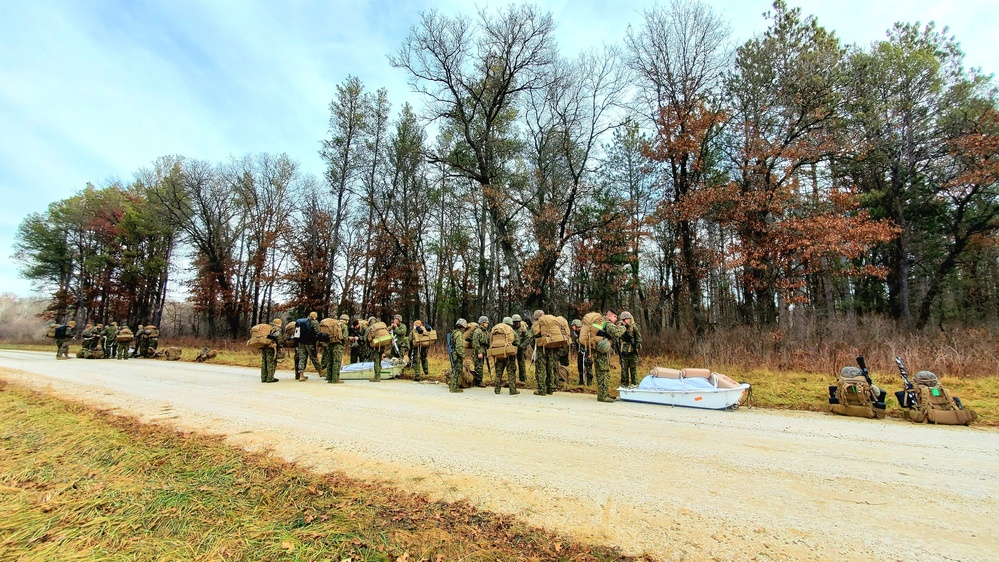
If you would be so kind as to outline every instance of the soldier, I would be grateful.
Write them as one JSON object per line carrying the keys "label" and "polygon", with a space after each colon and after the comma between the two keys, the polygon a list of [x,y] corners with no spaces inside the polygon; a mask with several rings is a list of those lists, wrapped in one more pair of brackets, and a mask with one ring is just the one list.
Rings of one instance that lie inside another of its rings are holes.
{"label": "soldier", "polygon": [[284,341],[284,335],[282,327],[283,321],[279,318],[275,318],[271,324],[272,328],[270,333],[267,337],[273,342],[271,345],[261,348],[262,361],[261,366],[261,383],[267,383],[279,382],[274,376],[276,371],[277,363],[276,355],[278,350]]}
{"label": "soldier", "polygon": [[137,327],[134,333],[134,344],[133,351],[131,355],[132,358],[138,357],[139,352],[143,335],[144,326],[140,324]]}
{"label": "soldier", "polygon": [[390,330],[393,337],[395,350],[397,357],[406,361],[406,365],[409,365],[410,340],[407,326],[402,320],[402,315],[394,315]]}
{"label": "soldier", "polygon": [[368,359],[368,348],[367,343],[365,340],[365,331],[361,326],[359,318],[355,318],[351,328],[351,335],[355,338],[354,341],[355,347],[351,347],[351,354],[352,362],[366,362]]}
{"label": "soldier", "polygon": [[[326,376],[326,382],[338,384],[343,383],[340,379],[340,371],[343,359],[344,343],[344,338],[337,342],[332,342],[328,343],[322,357]],[[348,326],[349,316],[343,313],[339,318],[341,333],[345,339],[348,333]]]}
{"label": "soldier", "polygon": [[598,331],[597,335],[605,338],[596,346],[594,363],[598,394],[598,402],[615,402],[616,399],[608,396],[608,390],[610,374],[610,357],[614,339],[619,338],[625,331],[625,327],[617,325],[617,315],[615,311],[609,309],[605,316],[606,320],[603,329]]}
{"label": "soldier", "polygon": [[151,324],[146,326],[145,331],[147,344],[144,356],[150,357],[154,356],[158,346],[158,328],[154,325]]}
{"label": "soldier", "polygon": [[[127,341],[123,342],[116,342],[117,360],[127,360],[129,357],[129,344]],[[127,328],[127,322],[123,321],[122,325],[122,329]]]}
{"label": "soldier", "polygon": [[642,337],[639,328],[635,325],[632,314],[625,310],[620,316],[621,322],[625,329],[620,338],[621,382],[622,387],[631,388],[638,385],[637,374],[637,366],[642,343]]}
{"label": "soldier", "polygon": [[153,325],[145,326],[140,325],[136,334],[137,340],[137,353],[140,358],[147,358],[147,356],[149,345],[149,335],[146,330]]}
{"label": "soldier", "polygon": [[[504,371],[507,371],[509,394],[512,395],[520,394],[516,387],[517,379],[516,373],[517,371],[516,356],[510,357],[497,358],[495,362],[495,386],[494,390],[496,394],[501,394]],[[520,340],[518,332],[514,330],[514,338],[513,345],[519,347]],[[505,317],[502,322],[513,328],[513,321],[511,317]]]}
{"label": "soldier", "polygon": [[68,325],[58,326],[56,327],[55,336],[55,343],[57,347],[57,351],[56,360],[64,360],[69,359],[68,353],[69,345],[69,341],[73,336],[73,332],[75,329],[75,321],[71,320]]}
{"label": "soldier", "polygon": [[104,333],[105,328],[102,323],[98,323],[94,328],[92,332],[92,342],[91,350],[95,352],[99,350],[103,356],[104,354],[104,346],[105,342]]}
{"label": "soldier", "polygon": [[[382,357],[384,352],[384,348],[374,348],[368,345],[368,360],[373,363],[373,371],[374,375],[368,382],[380,382],[381,378],[381,367]],[[373,327],[378,321],[377,318],[372,316],[368,320],[368,327],[364,332],[364,341],[369,345],[374,336]]]}
{"label": "soldier", "polygon": [[318,313],[313,311],[309,313],[307,320],[307,326],[302,329],[298,337],[295,358],[296,362],[295,369],[295,380],[304,382],[309,379],[303,372],[308,368],[308,364],[310,360],[321,377],[325,376],[317,355],[317,336],[319,332]]}
{"label": "soldier", "polygon": [[570,324],[570,333],[572,341],[572,346],[575,350],[576,358],[577,370],[579,377],[579,384],[588,386],[593,384],[593,360],[592,356],[587,355],[587,350],[579,344],[579,339],[583,326],[581,320],[577,319]]}
{"label": "soldier", "polygon": [[512,318],[514,330],[518,333],[519,341],[518,350],[516,360],[519,382],[526,383],[526,358],[532,347],[534,342],[533,333],[522,320],[520,314],[515,314]]}
{"label": "soldier", "polygon": [[489,319],[485,316],[480,316],[478,323],[471,336],[472,350],[472,357],[474,365],[473,385],[484,389],[485,385],[483,382],[484,374],[484,365],[487,360],[486,353],[489,346],[489,333],[487,329],[489,325]]}
{"label": "soldier", "polygon": [[452,347],[450,351],[451,369],[449,380],[449,391],[453,393],[460,393],[464,391],[459,386],[459,381],[462,374],[465,353],[464,330],[467,326],[467,321],[460,317],[455,324],[455,328],[451,334],[450,341]]}
{"label": "soldier", "polygon": [[109,359],[117,356],[117,341],[118,327],[116,322],[112,322],[107,326],[106,326],[103,333],[104,343],[104,357]]}
{"label": "soldier", "polygon": [[535,368],[536,379],[538,387],[534,394],[537,395],[550,395],[554,393],[557,385],[557,368],[556,363],[558,359],[557,350],[550,350],[546,348],[537,346],[537,339],[540,335],[540,328],[537,322],[545,313],[541,310],[535,310],[533,315],[534,321],[534,326],[533,333],[535,340],[535,344],[534,353],[536,357],[534,362]]}
{"label": "soldier", "polygon": [[88,350],[92,349],[93,341],[93,326],[91,323],[87,323],[81,335],[81,346],[83,350]]}
{"label": "soldier", "polygon": [[[427,358],[428,347],[416,346],[412,348],[414,355],[412,361],[414,372],[414,381],[420,381],[423,374],[429,375],[428,359]],[[425,327],[420,319],[413,322],[413,329],[408,338],[410,345],[415,339],[415,333],[423,334],[431,327]]]}

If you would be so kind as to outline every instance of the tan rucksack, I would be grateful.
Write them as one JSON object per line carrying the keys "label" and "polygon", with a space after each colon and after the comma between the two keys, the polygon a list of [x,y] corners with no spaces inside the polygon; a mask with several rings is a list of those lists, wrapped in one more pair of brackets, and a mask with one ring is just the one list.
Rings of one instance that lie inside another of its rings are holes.
{"label": "tan rucksack", "polygon": [[479,327],[478,324],[473,323],[469,323],[466,327],[463,332],[463,337],[465,341],[465,349],[469,351],[472,347],[472,337],[475,329]]}
{"label": "tan rucksack", "polygon": [[294,337],[296,329],[295,322],[288,321],[284,328],[284,340],[283,347],[288,348],[297,348],[297,342]]}
{"label": "tan rucksack", "polygon": [[385,349],[391,346],[393,338],[384,322],[378,321],[369,327],[368,332],[368,344],[373,349]]}
{"label": "tan rucksack", "polygon": [[328,336],[331,343],[340,343],[344,341],[344,337],[341,324],[338,319],[330,318],[326,318],[319,322],[319,332]]}
{"label": "tan rucksack", "polygon": [[940,385],[935,375],[927,371],[921,371],[916,374],[914,388],[918,406],[905,411],[907,419],[915,423],[931,423],[945,425],[968,425],[977,420],[977,413],[973,410],[965,409],[958,403],[947,389]]}
{"label": "tan rucksack", "polygon": [[885,418],[885,408],[875,408],[871,387],[864,376],[846,377],[840,375],[837,380],[836,399],[839,403],[830,405],[831,410],[834,414],[849,416],[881,419]]}
{"label": "tan rucksack", "polygon": [[180,347],[172,346],[166,348],[163,352],[163,358],[168,361],[179,361],[182,356],[182,350]]}
{"label": "tan rucksack", "polygon": [[550,349],[556,349],[567,347],[570,343],[568,322],[563,317],[557,317],[553,315],[542,315],[534,324],[533,329],[538,346]]}
{"label": "tan rucksack", "polygon": [[265,347],[271,347],[276,344],[267,337],[271,334],[272,326],[266,323],[262,323],[253,326],[250,331],[250,337],[247,342],[247,346],[253,349],[261,349]]}
{"label": "tan rucksack", "polygon": [[56,336],[56,330],[58,326],[55,324],[53,324],[48,327],[47,333],[46,331],[45,337],[48,338],[54,339]]}
{"label": "tan rucksack", "polygon": [[490,334],[490,345],[487,351],[487,355],[498,359],[516,356],[518,348],[514,344],[514,331],[512,327],[504,323],[500,323],[493,327]]}
{"label": "tan rucksack", "polygon": [[583,316],[579,337],[579,344],[581,348],[592,349],[604,338],[596,334],[603,329],[606,319],[598,312],[590,312]]}
{"label": "tan rucksack", "polygon": [[127,326],[120,328],[116,337],[116,341],[120,343],[125,342],[130,342],[134,339],[134,335],[130,328],[129,329]]}
{"label": "tan rucksack", "polygon": [[437,334],[435,330],[429,329],[424,325],[422,334],[414,328],[413,332],[413,346],[422,348],[429,347],[437,340]]}
{"label": "tan rucksack", "polygon": [[157,326],[149,325],[151,326],[146,326],[144,331],[145,335],[149,338],[158,338],[159,334]]}

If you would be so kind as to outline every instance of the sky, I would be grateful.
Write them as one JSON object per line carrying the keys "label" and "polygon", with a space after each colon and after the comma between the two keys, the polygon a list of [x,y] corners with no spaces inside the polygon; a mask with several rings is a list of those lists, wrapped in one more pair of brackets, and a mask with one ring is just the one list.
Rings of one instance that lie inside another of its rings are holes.
{"label": "sky", "polygon": [[[437,9],[444,15],[473,14],[476,6],[490,8],[507,2],[352,0],[215,0],[209,1],[169,0],[0,0],[0,293],[33,294],[32,285],[18,275],[19,265],[12,257],[17,227],[28,214],[44,212],[49,203],[74,195],[90,182],[100,187],[114,180],[131,181],[133,173],[161,156],[177,154],[213,162],[256,152],[285,153],[299,161],[304,172],[321,175],[323,166],[317,150],[328,129],[328,106],[337,85],[353,74],[371,91],[385,87],[395,110],[407,101],[419,108],[422,101],[411,93],[405,73],[390,66],[386,57],[396,52],[422,10]],[[879,0],[787,0],[837,34],[845,44],[867,45],[882,38],[895,21],[935,23],[949,27],[966,52],[966,64],[990,73],[999,72],[999,50],[994,48],[994,24],[999,21],[999,1]],[[639,26],[642,12],[656,3],[625,0],[536,1],[536,5],[554,16],[561,51],[568,56],[602,43],[621,43],[629,24]],[[770,0],[703,0],[730,22],[734,46],[766,30]]]}

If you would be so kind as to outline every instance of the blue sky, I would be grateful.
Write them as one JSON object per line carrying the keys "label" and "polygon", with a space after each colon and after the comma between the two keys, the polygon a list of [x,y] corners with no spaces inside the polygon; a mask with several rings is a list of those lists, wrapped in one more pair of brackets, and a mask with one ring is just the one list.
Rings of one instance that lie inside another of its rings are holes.
{"label": "blue sky", "polygon": [[[320,174],[323,166],[316,150],[327,129],[329,102],[337,85],[349,75],[357,75],[369,90],[385,87],[395,110],[405,102],[421,103],[409,93],[405,74],[389,66],[386,57],[397,49],[421,11],[435,7],[445,14],[468,13],[475,9],[470,2],[295,0],[286,1],[218,0],[212,1],[0,0],[0,202],[0,291],[28,295],[32,286],[17,275],[17,265],[10,257],[18,223],[29,213],[43,211],[50,202],[71,196],[90,182],[101,185],[114,178],[130,181],[132,173],[162,155],[175,154],[216,161],[251,152],[289,153],[307,172]],[[990,73],[999,71],[999,50],[994,49],[994,24],[999,21],[999,2],[992,0],[956,2],[875,0],[791,1],[849,43],[868,44],[881,38],[894,21],[932,21],[949,26],[967,53],[967,63]],[[554,14],[563,51],[570,55],[597,42],[620,42],[629,23],[639,24],[641,11],[653,2],[576,0],[537,3]],[[772,4],[766,0],[706,0],[732,23],[733,39],[739,43],[766,28],[762,15]]]}

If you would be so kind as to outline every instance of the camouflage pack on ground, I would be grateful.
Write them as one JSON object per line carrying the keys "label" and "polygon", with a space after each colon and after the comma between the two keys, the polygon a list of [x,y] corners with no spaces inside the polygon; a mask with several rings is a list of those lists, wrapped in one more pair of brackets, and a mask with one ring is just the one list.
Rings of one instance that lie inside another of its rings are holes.
{"label": "camouflage pack on ground", "polygon": [[915,423],[931,423],[945,425],[969,425],[977,420],[977,414],[974,410],[964,409],[962,404],[952,396],[950,392],[940,384],[935,374],[928,371],[919,371],[914,378],[914,387],[917,403],[911,406],[905,411],[907,419]]}

